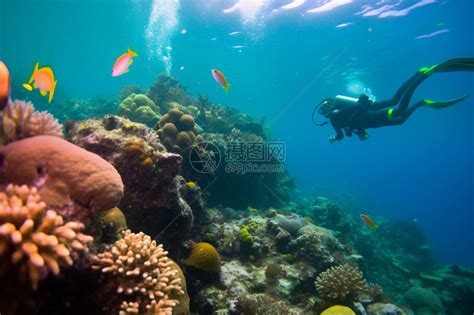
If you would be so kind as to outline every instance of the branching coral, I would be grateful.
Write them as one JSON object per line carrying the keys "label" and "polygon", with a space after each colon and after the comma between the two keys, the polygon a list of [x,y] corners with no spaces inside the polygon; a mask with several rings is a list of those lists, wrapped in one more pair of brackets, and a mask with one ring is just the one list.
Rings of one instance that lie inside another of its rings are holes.
{"label": "branching coral", "polygon": [[46,112],[36,112],[33,103],[16,100],[13,102],[9,102],[8,106],[2,115],[3,135],[3,142],[6,144],[18,140],[39,135],[47,135],[63,137],[62,126],[52,115]]}
{"label": "branching coral", "polygon": [[65,223],[62,217],[52,210],[47,210],[47,206],[42,200],[35,187],[19,186],[9,184],[4,192],[0,193],[0,260],[2,265],[10,263],[18,267],[21,275],[28,276],[33,289],[37,288],[39,280],[50,272],[57,276],[60,272],[60,265],[72,265],[74,256],[78,253],[88,251],[87,245],[93,240],[90,236],[82,234],[80,230],[84,227],[82,223],[73,221]]}
{"label": "branching coral", "polygon": [[120,314],[133,314],[140,313],[164,315],[172,314],[173,309],[179,302],[178,297],[184,294],[183,285],[177,269],[173,268],[174,262],[169,258],[162,245],[158,245],[148,236],[143,233],[135,234],[128,230],[123,232],[123,239],[116,241],[110,251],[102,252],[93,258],[93,269],[101,269],[103,273],[112,274],[118,282],[117,293],[124,295]]}
{"label": "branching coral", "polygon": [[321,298],[328,300],[338,300],[353,299],[368,286],[367,285],[362,273],[359,269],[348,264],[343,264],[345,265],[334,266],[323,272],[316,278],[315,284]]}

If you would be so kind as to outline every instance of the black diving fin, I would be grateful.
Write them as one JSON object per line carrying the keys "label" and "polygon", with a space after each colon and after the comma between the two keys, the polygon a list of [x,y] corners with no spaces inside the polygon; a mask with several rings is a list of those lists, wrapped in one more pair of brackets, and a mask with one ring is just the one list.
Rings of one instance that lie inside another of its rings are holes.
{"label": "black diving fin", "polygon": [[422,106],[434,109],[443,109],[454,105],[466,99],[469,95],[465,95],[456,99],[447,101],[442,101],[424,100],[424,103],[426,103]]}

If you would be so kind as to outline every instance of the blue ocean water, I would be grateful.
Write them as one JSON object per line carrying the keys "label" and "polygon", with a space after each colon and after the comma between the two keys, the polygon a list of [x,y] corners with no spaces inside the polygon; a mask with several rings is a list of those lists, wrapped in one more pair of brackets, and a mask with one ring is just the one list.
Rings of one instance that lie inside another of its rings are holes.
{"label": "blue ocean water", "polygon": [[[456,57],[474,56],[474,46],[472,37],[474,2],[466,0],[454,1],[419,0],[415,1],[285,0],[238,0],[72,1],[26,1],[0,0],[0,59],[8,64],[13,76],[13,89],[19,88],[30,75],[36,60],[52,66],[59,83],[55,97],[115,97],[125,84],[151,85],[159,72],[166,71],[178,78],[194,94],[205,94],[212,100],[265,119],[275,138],[286,143],[286,166],[295,178],[300,195],[323,195],[335,200],[354,212],[416,221],[425,231],[440,261],[474,266],[473,156],[473,99],[469,99],[454,107],[439,111],[421,108],[402,126],[369,130],[370,140],[362,142],[353,137],[331,145],[327,138],[334,133],[329,126],[317,127],[312,124],[311,111],[321,99],[341,94],[355,97],[366,92],[381,100],[389,98],[403,82],[418,69]],[[413,98],[448,99],[474,92],[474,78],[472,73],[435,74],[422,84]],[[116,78],[110,76],[112,63],[130,46],[139,54],[127,75]],[[222,70],[232,87],[227,95],[214,81],[210,72],[213,67]],[[311,13],[311,9],[322,6],[327,10]],[[62,106],[58,101],[50,106]]]}

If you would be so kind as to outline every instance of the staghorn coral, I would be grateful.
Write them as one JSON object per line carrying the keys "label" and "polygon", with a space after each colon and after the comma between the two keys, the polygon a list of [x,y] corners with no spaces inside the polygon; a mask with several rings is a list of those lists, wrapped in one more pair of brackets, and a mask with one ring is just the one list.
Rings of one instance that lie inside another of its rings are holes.
{"label": "staghorn coral", "polygon": [[332,301],[343,301],[347,299],[353,300],[356,296],[366,288],[367,284],[362,273],[359,269],[348,264],[341,265],[332,267],[318,275],[315,284],[319,294],[320,298]]}
{"label": "staghorn coral", "polygon": [[116,293],[123,295],[124,299],[120,307],[120,314],[134,314],[139,313],[163,315],[171,315],[175,306],[179,303],[178,297],[185,295],[182,280],[179,275],[179,270],[173,268],[174,262],[169,258],[162,245],[158,245],[148,236],[143,233],[134,234],[129,229],[123,232],[123,239],[116,241],[112,248],[93,257],[93,268],[102,270],[104,274],[111,274],[118,284]]}
{"label": "staghorn coral", "polygon": [[0,259],[2,266],[11,264],[19,268],[20,275],[28,277],[33,289],[37,289],[39,280],[51,272],[55,275],[60,274],[60,265],[72,265],[74,256],[80,252],[87,252],[88,243],[92,242],[92,237],[81,233],[80,230],[84,228],[84,224],[73,221],[65,223],[62,217],[52,210],[48,210],[46,205],[41,199],[36,187],[20,186],[9,184],[4,192],[0,193]]}
{"label": "staghorn coral", "polygon": [[37,112],[31,102],[27,102],[16,100],[13,102],[10,101],[7,108],[2,114],[3,138],[4,145],[19,140],[39,135],[48,135],[52,136],[63,137],[62,126],[52,115],[46,112]]}

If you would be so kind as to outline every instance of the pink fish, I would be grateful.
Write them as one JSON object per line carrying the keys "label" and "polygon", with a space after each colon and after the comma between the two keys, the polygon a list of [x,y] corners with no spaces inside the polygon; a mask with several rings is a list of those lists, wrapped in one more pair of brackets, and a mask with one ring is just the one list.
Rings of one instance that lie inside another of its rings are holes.
{"label": "pink fish", "polygon": [[360,214],[360,217],[368,227],[375,231],[377,228],[378,227],[369,215],[364,214]]}
{"label": "pink fish", "polygon": [[230,86],[230,85],[222,72],[218,70],[214,69],[212,69],[212,74],[217,83],[218,83],[227,93]]}
{"label": "pink fish", "polygon": [[129,48],[128,47],[128,52],[120,56],[115,62],[112,69],[112,76],[114,77],[119,76],[123,74],[128,72],[129,70],[130,65],[134,62],[132,58],[138,56],[138,54]]}

